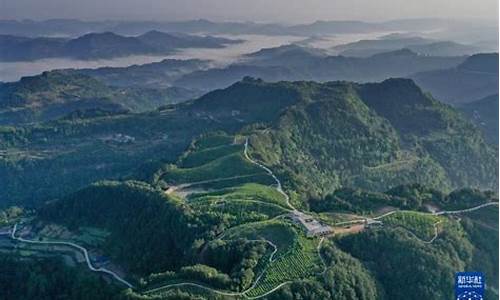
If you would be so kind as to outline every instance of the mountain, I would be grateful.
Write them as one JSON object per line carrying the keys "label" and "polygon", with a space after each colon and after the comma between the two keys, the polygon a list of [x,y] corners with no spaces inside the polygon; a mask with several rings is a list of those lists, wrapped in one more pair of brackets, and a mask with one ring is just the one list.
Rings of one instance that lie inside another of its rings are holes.
{"label": "mountain", "polygon": [[64,52],[64,46],[67,41],[66,39],[58,38],[30,38],[6,35],[0,35],[0,61],[36,60],[40,58],[49,58],[61,56]]}
{"label": "mountain", "polygon": [[[256,134],[255,140],[251,140],[261,160],[279,170],[282,178],[290,179],[292,185],[298,190],[321,194],[335,189],[339,186],[355,186],[373,190],[383,190],[411,180],[442,188],[471,185],[476,186],[495,186],[495,180],[491,181],[487,178],[496,168],[495,150],[487,145],[480,137],[478,130],[457,112],[424,94],[411,80],[391,79],[378,84],[360,84],[326,83],[322,85],[306,84],[301,90],[308,92],[300,103],[281,113],[280,119],[274,125]],[[484,161],[490,161],[492,169],[484,173]],[[432,178],[427,178],[426,174],[432,174]]]}
{"label": "mountain", "polygon": [[[496,150],[485,143],[477,129],[454,109],[426,96],[411,80],[393,79],[376,84],[294,82],[268,83],[248,78],[226,89],[215,91],[193,101],[167,106],[156,112],[123,115],[78,117],[37,125],[14,128],[1,128],[0,143],[4,149],[0,166],[1,203],[10,201],[36,203],[73,191],[97,180],[106,179],[150,177],[149,170],[160,162],[172,162],[200,134],[221,130],[233,134],[240,133],[249,136],[253,156],[274,169],[289,189],[296,191],[297,195],[322,195],[343,186],[351,186],[377,190],[384,190],[400,184],[417,182],[445,190],[466,186],[489,188],[496,188]],[[296,196],[297,205],[303,205],[301,198]]]}
{"label": "mountain", "polygon": [[173,33],[169,34],[154,30],[136,37],[145,44],[159,50],[168,51],[172,49],[187,48],[222,48],[229,44],[239,43],[243,41],[239,40],[235,40],[223,38],[207,36],[198,36],[179,33]]}
{"label": "mountain", "polygon": [[93,110],[102,110],[112,112],[134,111],[139,112],[155,109],[160,106],[185,100],[194,97],[194,93],[179,88],[157,89],[133,88],[116,88],[108,86],[93,78],[79,74],[72,74],[62,71],[53,71],[30,77],[24,77],[18,82],[0,84],[0,125],[14,125],[52,120],[59,118],[76,111]]}
{"label": "mountain", "polygon": [[499,98],[498,94],[495,94],[482,99],[467,103],[459,105],[458,108],[475,124],[483,131],[486,140],[492,144],[497,145],[499,141],[498,139],[499,131],[498,121],[499,119],[498,109],[499,103]]}
{"label": "mountain", "polygon": [[498,53],[491,53],[489,54],[477,54],[468,58],[461,64],[456,67],[418,73],[410,76],[409,77],[415,80],[417,84],[437,98],[447,103],[456,105],[469,102],[489,96],[498,92]]}
{"label": "mountain", "polygon": [[320,49],[305,47],[294,44],[290,44],[272,48],[264,48],[256,52],[245,55],[242,60],[254,65],[271,65],[269,64],[288,66],[302,66],[313,63],[319,59],[327,57],[326,51]]}
{"label": "mountain", "polygon": [[20,37],[5,35],[0,35],[0,61],[23,61],[59,57],[88,60],[95,59],[103,59],[135,55],[163,55],[170,54],[178,49],[185,48],[220,48],[224,47],[228,44],[241,42],[241,40],[234,40],[204,36],[198,36],[183,34],[170,34],[157,31],[151,31],[135,37],[118,35],[112,32],[94,33],[89,33],[73,39],[49,38],[34,38]]}
{"label": "mountain", "polygon": [[155,48],[146,44],[137,38],[121,36],[110,32],[106,32],[102,33],[90,33],[74,39],[70,40],[65,44],[63,57],[70,57],[80,59],[93,59],[119,57],[137,54],[151,54],[155,52]]}
{"label": "mountain", "polygon": [[80,69],[64,70],[67,72],[82,74],[92,77],[108,85],[114,86],[125,87],[160,88],[171,87],[174,81],[187,74],[197,71],[210,68],[210,62],[195,59],[187,60],[166,59],[159,62],[155,62],[141,65],[134,65],[126,67],[105,67],[94,69]]}
{"label": "mountain", "polygon": [[480,52],[480,48],[448,41],[440,41],[413,36],[406,36],[391,35],[372,40],[362,40],[355,42],[336,46],[332,48],[333,52],[343,56],[360,57],[367,57],[375,54],[403,49],[408,49],[418,54],[432,56],[456,56],[469,55]]}
{"label": "mountain", "polygon": [[465,57],[436,57],[420,55],[406,49],[383,53],[364,58],[337,56],[327,56],[316,50],[295,45],[262,50],[246,56],[246,59],[239,63],[223,68],[204,70],[187,74],[176,81],[174,85],[183,87],[208,91],[218,88],[224,88],[246,76],[261,78],[267,81],[294,80],[313,80],[322,82],[336,80],[342,80],[364,82],[379,81],[392,77],[403,77],[419,71],[430,70],[453,67],[464,61]]}

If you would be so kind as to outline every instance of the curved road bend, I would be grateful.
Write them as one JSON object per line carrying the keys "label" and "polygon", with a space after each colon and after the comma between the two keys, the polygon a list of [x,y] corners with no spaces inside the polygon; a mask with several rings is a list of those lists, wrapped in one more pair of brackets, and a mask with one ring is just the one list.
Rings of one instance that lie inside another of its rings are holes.
{"label": "curved road bend", "polygon": [[124,279],[114,272],[105,268],[95,268],[92,264],[87,250],[83,247],[76,244],[70,242],[48,241],[44,241],[28,240],[20,237],[16,237],[15,234],[18,224],[14,224],[11,234],[11,238],[18,241],[26,243],[35,244],[58,245],[62,245],[69,246],[75,248],[79,250],[83,253],[88,267],[91,271],[105,273],[110,275],[123,284],[130,288],[133,288],[133,285]]}
{"label": "curved road bend", "polygon": [[263,169],[274,179],[277,185],[276,190],[284,196],[287,204],[293,211],[298,212],[298,210],[290,203],[290,199],[288,195],[283,191],[281,182],[277,177],[272,171],[272,170],[260,163],[252,159],[248,153],[248,144],[249,140],[247,136],[244,146],[244,154],[245,158],[253,164],[254,164]]}
{"label": "curved road bend", "polygon": [[[263,297],[271,293],[268,292],[264,294],[257,297],[249,297],[245,294],[254,289],[264,274],[267,268],[267,266],[256,279],[252,285],[244,291],[240,292],[227,292],[214,289],[204,285],[195,283],[187,282],[171,284],[164,285],[144,292],[144,294],[149,294],[161,290],[173,287],[180,286],[193,286],[207,290],[215,293],[220,295],[231,296],[244,296],[250,299],[255,299]],[[254,242],[265,242],[271,246],[274,249],[270,256],[268,260],[270,264],[275,261],[274,256],[278,250],[277,246],[271,241],[264,239],[259,240],[247,240]],[[269,292],[273,292],[277,289],[275,288]],[[282,285],[279,285],[280,288]]]}

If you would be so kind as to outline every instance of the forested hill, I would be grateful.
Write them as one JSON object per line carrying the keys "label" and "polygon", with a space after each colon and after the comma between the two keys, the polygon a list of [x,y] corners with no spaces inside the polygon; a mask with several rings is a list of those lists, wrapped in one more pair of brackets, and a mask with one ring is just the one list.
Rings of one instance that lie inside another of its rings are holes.
{"label": "forested hill", "polygon": [[[296,188],[318,193],[331,191],[341,186],[355,186],[378,190],[384,190],[399,184],[415,181],[444,189],[467,186],[494,188],[496,184],[497,159],[496,150],[485,143],[477,129],[454,109],[435,100],[421,91],[410,79],[390,79],[378,84],[355,84],[343,82],[334,82],[322,84],[307,82],[294,83],[292,88],[300,94],[300,100],[282,111],[278,119],[254,132],[251,143],[260,159],[272,166],[281,170],[283,177],[288,178],[293,185],[302,182]],[[260,81],[247,84],[270,85]],[[277,83],[283,86],[287,83]]]}
{"label": "forested hill", "polygon": [[2,154],[0,162],[0,187],[3,191],[1,202],[11,201],[36,203],[77,189],[97,180],[137,176],[135,170],[148,170],[142,166],[175,159],[189,145],[193,138],[203,133],[218,130],[250,136],[250,146],[254,156],[275,169],[286,182],[288,188],[300,194],[324,195],[340,187],[359,187],[375,190],[385,190],[404,183],[420,183],[445,190],[461,187],[495,188],[497,184],[497,150],[485,143],[477,128],[454,109],[435,100],[421,91],[410,79],[392,79],[373,84],[360,84],[345,82],[283,82],[273,83],[248,78],[226,89],[212,92],[196,100],[166,107],[154,112],[127,115],[76,117],[40,125],[1,129],[0,143],[7,151]]}
{"label": "forested hill", "polygon": [[141,112],[152,110],[163,105],[191,99],[195,94],[191,91],[174,87],[158,89],[159,88],[121,87],[121,88],[109,86],[89,76],[70,71],[50,71],[35,76],[23,77],[20,81],[0,84],[0,125],[15,125],[28,123],[41,122],[57,119],[76,111],[93,110],[104,110],[110,112],[130,111]]}

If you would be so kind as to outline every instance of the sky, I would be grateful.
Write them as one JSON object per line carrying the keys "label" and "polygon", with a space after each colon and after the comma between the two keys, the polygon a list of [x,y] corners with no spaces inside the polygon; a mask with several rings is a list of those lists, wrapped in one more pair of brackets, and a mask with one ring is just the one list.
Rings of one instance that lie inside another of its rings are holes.
{"label": "sky", "polygon": [[33,19],[40,20],[54,18],[72,18],[88,20],[119,19],[148,20],[180,20],[204,18],[216,21],[250,21],[292,23],[311,22],[317,20],[344,20],[351,19],[373,21],[408,18],[435,17],[458,19],[467,18],[498,19],[498,0],[342,0],[0,0],[0,19]]}

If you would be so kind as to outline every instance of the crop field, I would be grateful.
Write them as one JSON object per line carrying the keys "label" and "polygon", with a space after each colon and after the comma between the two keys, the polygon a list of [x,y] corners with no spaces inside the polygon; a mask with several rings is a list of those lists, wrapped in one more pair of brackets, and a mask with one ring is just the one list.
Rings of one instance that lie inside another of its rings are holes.
{"label": "crop field", "polygon": [[227,188],[211,192],[203,193],[192,195],[189,199],[190,202],[202,201],[212,199],[239,200],[248,200],[274,204],[287,208],[287,205],[284,196],[272,187],[254,183],[248,183],[240,186]]}
{"label": "crop field", "polygon": [[195,151],[189,152],[181,158],[179,165],[185,168],[191,168],[203,165],[218,158],[230,155],[230,154],[239,153],[243,151],[243,145],[235,144],[229,144],[227,145],[217,146],[217,147],[205,149],[199,151]]}
{"label": "crop field", "polygon": [[208,199],[191,203],[191,207],[196,210],[201,211],[207,214],[219,215],[225,217],[231,227],[245,223],[261,221],[267,220],[276,216],[286,213],[286,210],[279,206],[272,204],[261,202],[250,201],[242,199],[237,199],[211,198],[213,199]]}
{"label": "crop field", "polygon": [[193,187],[211,191],[233,187],[250,183],[255,183],[263,185],[270,185],[275,184],[274,179],[266,173],[261,173],[255,174],[250,174],[227,178],[212,178],[217,180],[212,180],[208,182],[199,183],[190,185]]}
{"label": "crop field", "polygon": [[435,234],[435,224],[444,219],[441,217],[431,215],[417,212],[407,211],[400,211],[386,217],[382,219],[384,225],[395,226],[399,226],[404,228],[410,231],[415,234],[419,238],[425,240],[429,240],[433,238]]}
{"label": "crop field", "polygon": [[252,174],[266,173],[262,169],[250,163],[244,158],[242,153],[235,153],[222,157],[218,158],[198,167],[190,168],[180,168],[176,166],[172,166],[164,173],[162,178],[166,181],[176,183],[176,184],[197,182],[211,180],[219,178],[227,178]]}
{"label": "crop field", "polygon": [[278,250],[274,258],[276,259],[288,252],[294,247],[299,235],[295,229],[289,224],[282,221],[274,220],[256,223],[250,223],[230,229],[224,234],[224,239],[229,240],[229,239],[246,238],[252,240],[265,239],[270,241],[275,244]]}
{"label": "crop field", "polygon": [[43,227],[43,229],[37,234],[42,238],[48,240],[61,240],[70,241],[78,244],[90,246],[95,247],[101,245],[109,234],[110,233],[101,229],[89,227],[81,227],[75,232],[70,232],[67,228],[57,225],[51,224]]}
{"label": "crop field", "polygon": [[246,295],[250,297],[257,297],[270,291],[274,288],[283,283],[299,279],[304,279],[322,271],[321,261],[316,249],[318,243],[318,239],[309,239],[299,233],[297,240],[294,243],[293,248],[285,254],[276,259],[274,262],[270,263],[263,276],[254,289],[250,290]]}

